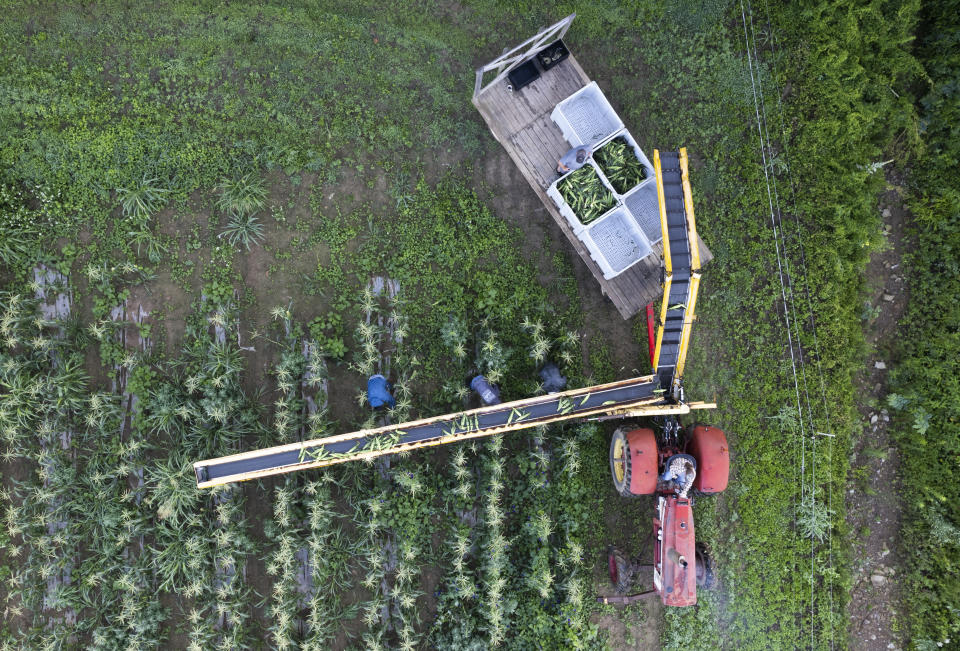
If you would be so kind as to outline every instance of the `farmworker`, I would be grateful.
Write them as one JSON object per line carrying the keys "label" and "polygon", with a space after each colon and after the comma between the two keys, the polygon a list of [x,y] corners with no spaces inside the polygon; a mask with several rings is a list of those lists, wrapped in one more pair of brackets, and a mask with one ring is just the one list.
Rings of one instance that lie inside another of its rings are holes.
{"label": "farmworker", "polygon": [[690,455],[682,454],[670,456],[665,465],[667,469],[660,475],[660,480],[664,482],[672,482],[678,494],[681,498],[685,498],[695,479],[696,473],[693,459]]}
{"label": "farmworker", "polygon": [[497,386],[492,384],[482,375],[477,375],[470,381],[470,388],[479,394],[484,405],[493,405],[500,404],[500,392]]}
{"label": "farmworker", "polygon": [[382,374],[375,374],[368,379],[367,388],[367,394],[369,402],[372,408],[377,409],[386,406],[391,409],[395,406],[395,400],[391,393],[392,386]]}
{"label": "farmworker", "polygon": [[560,392],[566,387],[567,381],[565,377],[561,375],[556,365],[551,362],[547,362],[541,369],[539,373],[544,391],[549,394]]}
{"label": "farmworker", "polygon": [[562,175],[569,171],[580,169],[586,163],[586,159],[590,156],[591,152],[589,148],[583,145],[572,148],[563,155],[558,162],[556,170],[558,174]]}

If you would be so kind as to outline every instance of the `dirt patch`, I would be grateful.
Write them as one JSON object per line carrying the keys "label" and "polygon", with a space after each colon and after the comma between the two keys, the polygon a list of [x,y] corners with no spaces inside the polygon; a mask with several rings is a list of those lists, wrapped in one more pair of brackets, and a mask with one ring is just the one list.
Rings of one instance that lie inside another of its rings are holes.
{"label": "dirt patch", "polygon": [[911,218],[904,206],[898,189],[899,179],[894,175],[888,175],[888,192],[882,196],[880,206],[889,248],[873,256],[866,270],[870,299],[867,305],[867,341],[875,350],[866,368],[858,378],[860,402],[858,406],[864,425],[862,436],[855,437],[850,480],[847,489],[847,522],[856,537],[853,576],[854,582],[850,597],[849,626],[850,648],[855,651],[868,651],[904,648],[902,626],[897,625],[901,607],[900,581],[897,576],[902,567],[899,553],[902,506],[900,501],[899,456],[889,429],[890,417],[884,404],[891,361],[890,352],[897,335],[898,323],[906,308],[908,299],[901,263],[904,244],[904,228]]}
{"label": "dirt patch", "polygon": [[145,285],[137,285],[130,287],[130,296],[127,302],[132,310],[136,311],[138,306],[150,315],[150,322],[153,326],[151,337],[160,350],[175,355],[179,348],[184,335],[186,318],[189,312],[193,297],[172,279],[169,272],[164,271],[158,274],[157,278]]}
{"label": "dirt patch", "polygon": [[[606,551],[607,544],[615,547],[628,557],[642,563],[652,563],[653,555],[651,520],[656,505],[655,496],[646,496],[627,498],[621,497],[610,487],[607,491],[604,502],[604,529],[592,570],[594,594],[603,596],[615,594],[609,575]],[[659,597],[655,595],[627,606],[604,606],[590,618],[608,637],[610,649],[659,649],[663,622],[663,607]],[[637,576],[632,587],[632,592],[636,593],[653,589],[652,568],[643,568]]]}
{"label": "dirt patch", "polygon": [[609,648],[615,650],[643,650],[660,649],[659,639],[662,627],[662,606],[655,598],[624,607],[615,612],[596,613],[590,620],[606,633]]}

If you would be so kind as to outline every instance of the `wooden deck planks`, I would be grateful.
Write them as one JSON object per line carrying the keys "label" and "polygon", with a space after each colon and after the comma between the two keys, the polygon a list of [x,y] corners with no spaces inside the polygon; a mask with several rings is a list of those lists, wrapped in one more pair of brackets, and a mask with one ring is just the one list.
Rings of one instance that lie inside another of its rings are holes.
{"label": "wooden deck planks", "polygon": [[[591,82],[572,54],[565,61],[543,74],[541,78],[521,90],[513,92],[506,89],[506,81],[486,89],[473,101],[496,139],[505,149],[559,226],[599,284],[604,295],[610,298],[624,319],[631,317],[661,295],[660,276],[660,257],[662,253],[662,243],[653,245],[651,254],[615,278],[606,280],[584,245],[576,236],[545,190],[557,179],[555,171],[557,161],[569,147],[560,130],[549,117],[556,104]],[[701,262],[705,265],[713,256],[700,239]]]}

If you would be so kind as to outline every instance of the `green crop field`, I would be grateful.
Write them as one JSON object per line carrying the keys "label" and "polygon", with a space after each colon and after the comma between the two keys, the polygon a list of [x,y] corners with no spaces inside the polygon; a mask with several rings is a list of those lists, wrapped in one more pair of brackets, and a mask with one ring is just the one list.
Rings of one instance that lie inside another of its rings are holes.
{"label": "green crop field", "polygon": [[[937,649],[960,636],[957,379],[958,285],[958,3],[874,0],[761,3],[702,0],[560,2],[268,2],[43,3],[0,1],[0,608],[0,649],[29,649],[515,649],[626,648],[713,649],[869,648],[849,619],[863,533],[850,527],[846,505],[862,423],[871,305],[865,305],[870,257],[890,249],[879,204],[882,193],[897,193],[910,211],[904,271],[910,299],[890,352],[890,395],[871,396],[889,409],[905,482],[899,594],[891,623],[903,647]],[[590,78],[597,81],[643,150],[688,148],[698,229],[715,258],[705,267],[685,379],[687,398],[719,404],[694,419],[726,430],[732,457],[730,486],[724,494],[695,501],[697,537],[715,557],[719,585],[688,609],[601,606],[608,544],[639,553],[649,532],[653,498],[624,499],[612,490],[607,453],[615,421],[545,427],[204,491],[196,489],[193,461],[371,426],[365,377],[383,367],[395,383],[394,423],[463,409],[468,372],[479,369],[511,400],[538,395],[537,367],[553,359],[575,388],[649,373],[645,315],[623,321],[471,103],[475,68],[573,11],[578,14],[564,40]]]}

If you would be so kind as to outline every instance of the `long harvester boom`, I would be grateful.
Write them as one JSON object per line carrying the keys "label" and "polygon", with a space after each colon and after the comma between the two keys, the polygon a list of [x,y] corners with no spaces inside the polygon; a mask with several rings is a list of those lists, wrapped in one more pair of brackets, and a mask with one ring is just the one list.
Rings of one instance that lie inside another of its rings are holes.
{"label": "long harvester boom", "polygon": [[629,416],[682,414],[694,409],[713,406],[700,404],[667,404],[657,395],[655,375],[638,378],[527,399],[319,439],[295,443],[194,463],[198,484],[201,488],[331,465],[348,461],[373,458],[406,450],[443,444],[575,419],[612,415]]}
{"label": "long harvester boom", "polygon": [[571,420],[618,418],[683,414],[693,409],[715,408],[713,403],[685,403],[681,380],[689,341],[700,276],[700,264],[689,179],[686,149],[676,152],[653,151],[664,249],[664,295],[653,363],[656,374],[408,422],[237,454],[194,463],[199,488],[203,488],[397,453],[402,451],[444,444]]}

